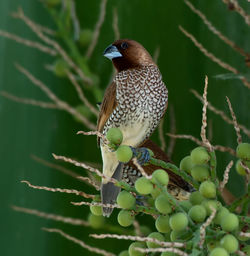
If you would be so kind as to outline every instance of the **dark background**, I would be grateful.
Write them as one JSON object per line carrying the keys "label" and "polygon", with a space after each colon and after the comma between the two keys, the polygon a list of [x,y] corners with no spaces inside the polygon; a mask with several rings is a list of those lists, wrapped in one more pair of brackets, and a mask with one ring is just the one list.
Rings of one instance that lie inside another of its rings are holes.
{"label": "dark background", "polygon": [[[127,244],[112,240],[96,241],[88,237],[88,233],[95,233],[95,230],[62,224],[13,211],[10,205],[16,205],[62,215],[87,219],[88,207],[74,207],[69,202],[80,198],[68,195],[34,190],[19,182],[24,178],[35,184],[53,187],[72,188],[88,191],[81,183],[32,160],[30,156],[34,154],[46,160],[53,161],[51,152],[64,155],[83,161],[101,162],[100,154],[95,137],[76,136],[77,130],[88,130],[64,112],[43,109],[13,102],[0,96],[0,137],[1,205],[0,209],[2,255],[8,256],[17,255],[75,255],[80,253],[92,255],[78,246],[56,234],[49,234],[41,230],[41,227],[55,227],[60,228],[90,244],[118,252],[120,251],[119,244]],[[108,0],[106,18],[101,31],[99,41],[89,64],[91,69],[99,76],[103,90],[107,85],[112,71],[112,64],[102,56],[102,51],[115,39],[112,27],[113,7],[117,7],[121,37],[134,39],[142,43],[152,55],[159,46],[160,52],[158,63],[169,92],[169,105],[174,107],[176,121],[177,133],[190,134],[199,137],[201,121],[202,105],[189,91],[192,87],[202,94],[205,74],[209,79],[208,98],[215,106],[229,114],[224,96],[229,96],[239,122],[250,128],[250,91],[237,79],[223,80],[215,79],[216,75],[229,73],[203,55],[177,28],[181,25],[193,34],[207,49],[245,74],[249,73],[242,57],[212,34],[196,15],[182,1],[148,0]],[[57,78],[51,72],[44,70],[44,65],[52,63],[54,59],[40,52],[4,38],[0,38],[0,91],[5,90],[18,96],[47,101],[47,97],[15,68],[14,63],[20,63],[43,81],[62,98],[76,106],[77,97],[66,79]],[[198,0],[193,2],[213,23],[221,31],[247,52],[250,52],[249,35],[249,28],[238,14],[229,10],[222,1],[214,1]],[[29,0],[12,1],[4,0],[0,2],[0,29],[15,33],[26,38],[37,40],[35,36],[22,22],[12,18],[10,14],[20,5],[31,19],[53,29],[55,26],[47,11],[39,1]],[[212,143],[228,146],[235,148],[237,144],[234,129],[209,111],[208,117],[211,121],[213,134]],[[76,1],[78,15],[82,27],[93,29],[99,14],[99,0]],[[173,155],[173,159],[176,164],[196,145],[190,141],[178,140]],[[243,181],[232,169],[228,188],[236,195],[241,194]],[[218,173],[222,174],[226,165],[233,157],[226,153],[218,153]],[[250,7],[246,0],[242,0],[238,3],[249,12]],[[163,132],[169,131],[169,120],[167,112]],[[159,143],[157,133],[153,139]],[[80,174],[85,171],[76,169]],[[245,142],[248,139],[243,136]]]}

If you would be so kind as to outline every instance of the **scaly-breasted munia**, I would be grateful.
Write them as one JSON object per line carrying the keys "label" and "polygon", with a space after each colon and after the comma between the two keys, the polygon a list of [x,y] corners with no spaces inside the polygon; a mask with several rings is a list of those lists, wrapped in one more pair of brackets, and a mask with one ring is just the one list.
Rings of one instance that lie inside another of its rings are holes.
{"label": "scaly-breasted munia", "polygon": [[[100,112],[98,120],[97,129],[105,135],[110,127],[117,127],[123,132],[123,140],[122,144],[134,147],[139,147],[152,133],[158,125],[167,108],[168,96],[168,92],[158,68],[145,48],[137,42],[132,40],[125,39],[123,40],[118,40],[104,50],[104,56],[112,60],[117,72],[112,83],[107,88],[105,92],[104,98],[100,107]],[[122,179],[122,174],[123,164],[118,161],[114,152],[112,152],[101,140],[100,142],[103,164],[103,172],[105,176],[114,178],[118,180]],[[102,180],[101,195],[103,204],[112,204],[115,202],[120,189],[104,177]],[[103,216],[108,216],[112,213],[112,208],[103,207]]]}

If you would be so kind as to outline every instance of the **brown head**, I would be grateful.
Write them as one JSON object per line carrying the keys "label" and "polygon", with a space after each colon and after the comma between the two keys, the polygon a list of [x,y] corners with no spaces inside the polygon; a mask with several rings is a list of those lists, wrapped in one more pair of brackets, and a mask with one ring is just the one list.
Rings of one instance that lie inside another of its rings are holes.
{"label": "brown head", "polygon": [[114,65],[118,72],[129,69],[133,68],[137,68],[143,66],[155,64],[150,55],[144,47],[136,41],[128,39],[121,39],[116,41],[111,45],[106,48],[103,55],[108,58],[111,59]]}

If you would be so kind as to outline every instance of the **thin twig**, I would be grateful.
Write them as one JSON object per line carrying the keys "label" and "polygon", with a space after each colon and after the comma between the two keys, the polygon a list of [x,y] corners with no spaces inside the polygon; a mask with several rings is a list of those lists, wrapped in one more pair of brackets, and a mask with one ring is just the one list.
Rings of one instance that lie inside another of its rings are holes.
{"label": "thin twig", "polygon": [[77,110],[72,107],[67,103],[58,98],[43,82],[35,77],[26,69],[20,65],[18,64],[16,64],[17,69],[27,77],[30,81],[44,92],[58,107],[59,108],[64,110],[69,113],[73,116],[75,116],[81,120],[83,124],[87,127],[91,129],[95,129],[95,125],[88,120],[87,118],[80,114]]}
{"label": "thin twig", "polygon": [[24,104],[32,105],[34,106],[38,106],[42,108],[51,109],[60,109],[57,105],[53,103],[40,101],[32,99],[26,98],[18,97],[5,91],[1,91],[0,94],[10,100]]}
{"label": "thin twig", "polygon": [[16,12],[13,16],[22,20],[23,20],[28,27],[43,41],[49,45],[53,46],[54,48],[63,59],[68,63],[70,67],[74,69],[79,76],[81,77],[82,81],[86,83],[87,84],[92,85],[93,83],[92,79],[91,79],[84,74],[83,72],[74,62],[69,56],[63,48],[54,40],[53,40],[42,33],[42,29],[41,31],[38,26],[30,19],[26,16],[21,8],[19,8],[17,14]]}
{"label": "thin twig", "polygon": [[[234,124],[233,120],[232,120],[221,110],[219,110],[213,106],[209,101],[208,103],[208,109],[209,109],[214,113],[220,116],[223,120],[229,124]],[[250,137],[250,130],[245,127],[244,125],[240,124],[239,125],[240,129],[249,137]],[[195,90],[191,89],[191,91],[195,96],[197,98],[203,103],[203,99],[201,95]]]}
{"label": "thin twig", "polygon": [[224,172],[223,179],[224,180],[220,183],[220,187],[219,187],[221,192],[222,192],[229,179],[229,175],[230,169],[231,169],[233,165],[233,161],[231,160],[227,166]]}
{"label": "thin twig", "polygon": [[230,101],[228,97],[226,97],[226,98],[230,112],[233,120],[234,126],[234,128],[236,132],[237,138],[237,142],[238,144],[242,143],[242,138],[240,133],[240,129],[238,124],[236,116],[234,112]]}
{"label": "thin twig", "polygon": [[15,41],[15,42],[28,46],[28,47],[37,49],[52,56],[56,56],[57,54],[57,52],[55,50],[48,47],[38,42],[32,41],[21,37],[14,34],[10,33],[6,31],[0,30],[0,36],[2,36]]}
{"label": "thin twig", "polygon": [[58,192],[62,193],[73,194],[85,197],[85,198],[89,198],[94,199],[95,197],[95,195],[88,194],[84,192],[73,189],[66,189],[56,188],[52,188],[44,186],[38,186],[32,185],[29,181],[23,180],[22,179],[21,183],[25,183],[30,187],[36,189],[48,191],[53,192]]}
{"label": "thin twig", "polygon": [[[184,29],[182,26],[179,26],[179,28],[194,44],[203,54],[223,68],[235,74],[239,74],[239,72],[238,70],[227,63],[218,58],[213,54],[208,51],[201,43],[199,43],[195,37]],[[243,76],[239,78],[247,88],[250,88],[250,82],[247,81],[245,77],[244,78]]]}
{"label": "thin twig", "polygon": [[74,29],[74,38],[75,40],[79,40],[80,30],[80,25],[79,21],[77,17],[75,6],[75,1],[73,0],[71,0],[71,16]]}
{"label": "thin twig", "polygon": [[78,226],[85,226],[83,227],[89,226],[89,222],[85,221],[81,219],[74,218],[57,215],[40,211],[39,211],[35,209],[31,209],[22,207],[14,206],[10,206],[16,211],[17,211],[33,215],[43,218],[52,220]]}
{"label": "thin twig", "polygon": [[87,132],[83,131],[79,131],[78,130],[77,135],[81,134],[86,135],[95,135],[100,138],[101,138],[103,143],[107,145],[109,144],[108,140],[106,139],[105,135],[98,131],[91,131]]}
{"label": "thin twig", "polygon": [[166,148],[166,143],[164,137],[164,127],[163,129],[164,123],[164,119],[161,120],[158,130],[159,138],[159,139],[161,143],[161,148],[164,152]]}
{"label": "thin twig", "polygon": [[112,25],[114,33],[115,40],[121,39],[120,38],[120,33],[118,23],[118,17],[117,8],[113,8],[113,21]]}
{"label": "thin twig", "polygon": [[83,92],[83,91],[80,86],[76,80],[74,75],[69,71],[67,71],[67,75],[71,82],[74,86],[77,92],[78,96],[81,100],[89,109],[95,116],[98,116],[99,112],[88,100],[85,96]]}
{"label": "thin twig", "polygon": [[89,206],[100,206],[106,208],[104,207],[111,208],[117,208],[121,209],[121,207],[120,207],[116,204],[104,204],[100,202],[90,202],[92,203],[88,202],[83,201],[79,202],[72,202],[70,203],[76,206],[80,206],[84,205]]}
{"label": "thin twig", "polygon": [[86,183],[92,185],[98,192],[100,190],[100,186],[98,185],[92,180],[88,177],[78,176],[77,179],[85,182]]}
{"label": "thin twig", "polygon": [[136,250],[143,253],[148,253],[153,252],[151,253],[164,252],[171,252],[176,255],[184,256],[188,256],[188,254],[183,251],[180,250],[176,248],[142,248],[138,247],[134,249]]}
{"label": "thin twig", "polygon": [[148,179],[151,179],[152,177],[152,175],[147,175],[147,174],[141,165],[138,163],[137,158],[134,157],[132,160],[133,163],[141,173],[142,175]]}
{"label": "thin twig", "polygon": [[98,254],[106,256],[115,256],[115,254],[106,251],[98,248],[94,247],[88,245],[82,241],[63,232],[62,230],[57,229],[41,228],[45,231],[54,233],[58,233],[67,239],[74,242],[74,243],[78,244],[82,247],[86,249],[91,252],[97,253]]}
{"label": "thin twig", "polygon": [[164,242],[154,238],[145,237],[126,235],[108,234],[90,234],[91,237],[98,239],[112,238],[126,240],[138,241],[147,242],[152,242],[158,244],[163,247],[175,247],[180,248],[185,247],[185,245],[184,243],[174,242]]}
{"label": "thin twig", "polygon": [[211,31],[216,35],[224,42],[236,51],[246,58],[249,58],[249,54],[245,53],[245,51],[224,35],[213,25],[211,21],[209,21],[205,15],[200,10],[196,9],[192,3],[187,0],[184,0],[184,1],[189,8],[200,17],[205,24],[208,28]]}
{"label": "thin twig", "polygon": [[99,19],[98,20],[95,26],[93,37],[91,43],[89,44],[89,48],[87,49],[86,56],[88,58],[90,58],[95,48],[99,37],[100,31],[100,30],[105,19],[106,9],[107,0],[101,0],[100,9]]}
{"label": "thin twig", "polygon": [[240,231],[239,236],[242,237],[250,238],[250,233],[242,232],[241,233]]}

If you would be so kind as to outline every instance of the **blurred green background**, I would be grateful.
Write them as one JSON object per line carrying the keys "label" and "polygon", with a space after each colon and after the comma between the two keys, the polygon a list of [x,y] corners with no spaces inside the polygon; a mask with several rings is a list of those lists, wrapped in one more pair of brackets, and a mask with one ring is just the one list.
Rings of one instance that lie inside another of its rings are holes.
{"label": "blurred green background", "polygon": [[[19,181],[27,178],[32,184],[54,187],[71,188],[88,191],[88,187],[73,179],[48,167],[42,165],[31,159],[32,154],[49,161],[55,162],[52,158],[52,152],[84,161],[101,163],[100,153],[94,137],[76,136],[78,130],[89,130],[63,111],[47,110],[14,102],[0,96],[0,110],[1,208],[0,214],[1,228],[2,255],[8,256],[17,255],[75,255],[81,253],[88,256],[92,254],[58,235],[44,232],[40,227],[54,227],[59,228],[93,245],[109,250],[120,251],[119,245],[127,243],[112,240],[98,241],[89,238],[88,234],[98,232],[89,228],[74,227],[13,211],[10,205],[16,205],[62,215],[87,219],[88,207],[75,207],[69,203],[80,199],[74,196],[30,189]],[[112,27],[114,7],[118,12],[119,28],[122,38],[129,38],[139,41],[153,55],[156,49],[160,49],[158,63],[169,92],[169,106],[174,108],[176,123],[176,133],[189,134],[199,137],[201,121],[201,104],[190,92],[191,87],[202,94],[205,74],[209,77],[208,97],[212,104],[229,114],[225,99],[227,95],[231,101],[239,122],[250,128],[250,91],[237,79],[219,80],[214,76],[229,73],[203,55],[179,30],[177,26],[181,25],[193,34],[209,51],[238,69],[242,73],[249,76],[249,72],[242,57],[212,34],[203,23],[182,1],[148,0],[108,0],[106,16],[95,51],[89,62],[90,69],[100,78],[100,87],[104,90],[109,83],[112,72],[112,64],[102,56],[102,51],[115,39]],[[43,81],[60,97],[75,106],[80,104],[75,92],[67,79],[59,78],[44,68],[44,65],[53,63],[55,59],[38,51],[1,37],[0,42],[0,91],[7,91],[20,97],[32,98],[46,101],[47,97],[16,69],[14,63],[19,63]],[[213,23],[221,31],[247,52],[250,51],[250,40],[249,28],[238,14],[229,10],[222,1],[214,1],[198,0],[193,2]],[[12,18],[10,14],[20,6],[31,19],[53,29],[56,25],[40,1],[28,0],[12,1],[0,1],[0,29],[8,31],[33,40],[37,40],[36,36],[19,20]],[[212,143],[236,148],[236,136],[233,128],[209,111],[208,116],[212,126]],[[78,1],[76,1],[77,14],[82,28],[93,29],[99,14],[100,0]],[[177,140],[172,159],[177,164],[195,145],[191,141]],[[242,191],[243,182],[232,169],[228,186],[234,194],[239,195]],[[233,157],[226,153],[218,153],[218,170],[221,176],[226,165]],[[164,132],[169,132],[170,120],[167,112],[164,125]],[[245,0],[238,1],[246,11],[250,12],[250,4]],[[157,131],[152,138],[159,143]],[[74,168],[79,173],[85,173],[85,171]],[[250,140],[243,136],[244,141]],[[116,214],[113,214],[114,224]],[[167,144],[170,139],[166,137]]]}

